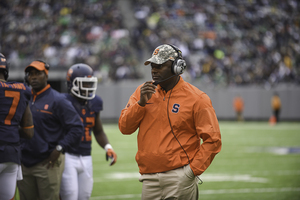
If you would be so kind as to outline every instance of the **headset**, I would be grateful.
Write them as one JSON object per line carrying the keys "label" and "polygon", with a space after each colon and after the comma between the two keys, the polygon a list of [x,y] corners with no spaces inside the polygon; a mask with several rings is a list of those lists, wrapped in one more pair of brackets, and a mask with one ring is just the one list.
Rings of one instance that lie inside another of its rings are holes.
{"label": "headset", "polygon": [[170,46],[176,51],[177,55],[177,56],[173,62],[171,69],[172,73],[176,75],[179,75],[183,73],[186,68],[186,63],[184,59],[183,61],[182,53],[180,49],[175,46],[171,44],[167,44]]}
{"label": "headset", "polygon": [[47,70],[51,69],[50,68],[50,65],[44,61],[42,60],[35,60],[38,61],[44,64],[44,66],[46,69]]}
{"label": "headset", "polygon": [[168,78],[160,81],[156,81],[152,83],[155,85],[159,85],[158,84],[166,81],[176,76],[178,76],[184,72],[186,68],[186,64],[185,60],[183,60],[181,49],[180,51],[176,46],[169,44],[168,45],[170,46],[176,51],[177,55],[177,56],[173,62],[172,67],[171,65],[171,70],[174,75],[173,75]]}

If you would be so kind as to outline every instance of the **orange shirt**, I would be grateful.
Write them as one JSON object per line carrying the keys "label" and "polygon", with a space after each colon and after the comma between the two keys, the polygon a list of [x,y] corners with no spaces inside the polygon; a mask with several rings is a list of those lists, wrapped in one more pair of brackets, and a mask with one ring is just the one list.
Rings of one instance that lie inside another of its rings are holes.
{"label": "orange shirt", "polygon": [[240,97],[235,97],[234,100],[233,104],[235,111],[240,112],[242,112],[244,108],[244,103],[242,98]]}
{"label": "orange shirt", "polygon": [[[181,167],[189,163],[187,156],[181,147],[182,146],[188,155],[190,161],[190,165],[195,175],[199,175],[203,173],[211,163],[215,156],[221,149],[221,136],[218,121],[210,99],[205,93],[180,78],[179,81],[172,91],[165,92],[158,84],[157,91],[147,103],[144,108],[137,103],[140,98],[140,85],[131,96],[126,107],[122,111],[119,120],[119,129],[124,134],[131,134],[139,128],[137,139],[138,145],[138,151],[136,155],[136,160],[141,174],[150,173],[155,173],[167,171]],[[174,137],[170,127],[167,111],[168,110],[173,131],[180,143]],[[202,143],[200,146],[200,139],[202,139]],[[172,97],[169,98],[170,92]]]}
{"label": "orange shirt", "polygon": [[281,107],[281,101],[279,97],[280,96],[274,95],[271,100],[271,103],[273,110],[279,110]]}

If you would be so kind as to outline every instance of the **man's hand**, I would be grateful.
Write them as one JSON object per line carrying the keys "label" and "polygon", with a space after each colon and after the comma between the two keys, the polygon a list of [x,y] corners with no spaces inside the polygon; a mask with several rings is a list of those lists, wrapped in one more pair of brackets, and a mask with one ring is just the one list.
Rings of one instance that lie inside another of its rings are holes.
{"label": "man's hand", "polygon": [[156,91],[157,90],[155,90],[157,86],[156,87],[153,83],[152,85],[153,81],[148,81],[141,87],[140,92],[141,92],[140,95],[140,100],[138,102],[139,105],[144,107],[148,101]]}
{"label": "man's hand", "polygon": [[42,165],[46,165],[47,163],[47,169],[52,168],[53,168],[57,161],[61,153],[62,152],[60,152],[55,149],[54,149],[48,158],[42,162]]}
{"label": "man's hand", "polygon": [[110,166],[116,163],[117,159],[117,155],[116,154],[113,150],[114,149],[108,149],[106,153],[106,159],[108,162],[108,159],[111,159]]}

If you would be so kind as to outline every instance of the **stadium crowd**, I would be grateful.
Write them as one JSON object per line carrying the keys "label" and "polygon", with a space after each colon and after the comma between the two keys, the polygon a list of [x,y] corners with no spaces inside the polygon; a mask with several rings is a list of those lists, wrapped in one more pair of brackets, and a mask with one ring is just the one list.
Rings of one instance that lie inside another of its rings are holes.
{"label": "stadium crowd", "polygon": [[[188,67],[187,72],[183,74],[187,80],[202,81],[216,85],[229,86],[233,85],[256,84],[272,85],[282,82],[300,83],[300,17],[299,13],[300,5],[296,0],[244,0],[240,1],[212,0],[204,0],[200,3],[196,0],[126,0],[130,5],[131,10],[122,12],[117,1],[107,0],[66,0],[62,1],[46,0],[42,1],[32,0],[24,1],[3,1],[0,9],[1,43],[0,49],[7,57],[13,67],[20,68],[26,59],[44,58],[53,68],[65,70],[74,63],[83,62],[88,64],[101,74],[104,80],[136,79],[144,77],[140,70],[144,56],[162,43],[171,43],[179,47],[182,51]],[[133,15],[137,25],[133,28],[126,27],[124,21],[126,15]]]}
{"label": "stadium crowd", "polygon": [[[102,76],[107,76],[114,80],[121,78],[137,78],[137,74],[133,70],[137,64],[135,56],[130,45],[129,31],[124,28],[122,24],[122,17],[114,1],[101,1],[69,0],[61,1],[47,0],[43,1],[31,0],[26,0],[22,1],[1,1],[2,5],[0,10],[1,26],[1,50],[8,58],[12,67],[24,67],[24,61],[28,60],[41,59],[46,60],[52,68],[59,70],[65,70],[75,63],[81,62],[93,66],[94,70],[101,70]],[[123,68],[128,69],[127,77],[118,77],[119,71]]]}

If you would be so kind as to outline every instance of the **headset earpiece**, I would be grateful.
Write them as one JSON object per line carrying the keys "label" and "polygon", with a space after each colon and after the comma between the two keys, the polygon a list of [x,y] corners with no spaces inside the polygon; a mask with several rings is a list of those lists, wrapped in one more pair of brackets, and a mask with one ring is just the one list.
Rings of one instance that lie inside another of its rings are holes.
{"label": "headset earpiece", "polygon": [[173,62],[173,64],[171,68],[172,73],[176,74],[174,75],[179,75],[183,73],[186,68],[186,63],[184,59],[183,61],[182,53],[176,46],[169,44],[169,46],[171,46],[176,52],[178,56],[177,56]]}
{"label": "headset earpiece", "polygon": [[35,60],[41,62],[42,62],[47,70],[49,70],[50,66],[49,64],[44,61],[40,60]]}

